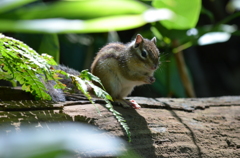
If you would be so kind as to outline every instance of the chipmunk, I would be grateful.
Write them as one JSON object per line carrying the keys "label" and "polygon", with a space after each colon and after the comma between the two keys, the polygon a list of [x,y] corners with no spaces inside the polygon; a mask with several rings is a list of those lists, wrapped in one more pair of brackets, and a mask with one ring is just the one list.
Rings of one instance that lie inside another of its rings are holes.
{"label": "chipmunk", "polygon": [[[156,39],[155,37],[150,40],[143,38],[139,33],[132,42],[126,44],[118,43],[110,43],[103,47],[97,54],[91,66],[91,71],[95,76],[99,77],[106,90],[112,97],[115,102],[122,105],[124,107],[129,107],[131,106],[136,109],[141,108],[134,100],[130,100],[130,102],[124,99],[124,97],[128,96],[133,90],[135,86],[146,84],[150,84],[154,82],[155,78],[153,77],[154,71],[158,68],[160,55],[159,51],[156,46]],[[54,87],[54,81],[49,81],[44,83],[47,88],[49,93],[54,101],[67,101],[62,90],[56,89]],[[54,68],[59,69],[71,74],[79,76],[80,72],[62,65],[59,65]],[[71,79],[63,78],[61,81],[69,87],[73,88],[73,84],[71,83]]]}
{"label": "chipmunk", "polygon": [[91,73],[96,76],[99,77],[106,90],[112,97],[115,102],[122,105],[123,107],[127,107],[131,106],[136,109],[141,108],[135,101],[131,100],[130,102],[124,99],[124,97],[128,96],[133,90],[135,86],[139,86],[145,84],[152,84],[155,80],[153,75],[159,64],[160,55],[159,51],[156,46],[156,39],[154,36],[151,40],[145,39],[139,34],[135,38],[132,42],[126,44],[118,43],[110,43],[103,47],[97,54],[91,66]]}

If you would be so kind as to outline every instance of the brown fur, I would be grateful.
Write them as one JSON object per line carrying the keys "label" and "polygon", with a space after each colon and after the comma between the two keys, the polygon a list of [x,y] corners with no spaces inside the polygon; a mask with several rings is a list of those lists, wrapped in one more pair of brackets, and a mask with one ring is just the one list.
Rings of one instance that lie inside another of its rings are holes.
{"label": "brown fur", "polygon": [[[127,44],[117,43],[110,43],[101,49],[97,54],[91,66],[91,71],[94,75],[98,76],[101,80],[108,93],[112,96],[115,101],[119,101],[122,103],[126,102],[121,100],[125,97],[132,91],[134,87],[139,85],[152,83],[155,79],[154,80],[153,74],[157,67],[159,63],[159,52],[155,44],[156,40],[154,37],[152,40],[144,39],[141,35],[137,35],[136,40],[133,41]],[[140,54],[144,49],[147,53],[147,57],[145,58]]]}

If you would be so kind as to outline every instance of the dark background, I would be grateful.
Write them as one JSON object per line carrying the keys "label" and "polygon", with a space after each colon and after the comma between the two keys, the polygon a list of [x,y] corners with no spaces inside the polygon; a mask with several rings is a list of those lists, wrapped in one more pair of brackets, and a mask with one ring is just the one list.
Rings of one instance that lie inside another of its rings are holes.
{"label": "dark background", "polygon": [[[202,46],[193,46],[183,51],[184,56],[194,87],[195,92],[197,97],[207,97],[233,95],[240,95],[240,46],[239,42],[240,38],[238,35],[232,35],[230,39],[226,42]],[[150,32],[151,23],[142,27],[135,29],[110,33],[77,34],[59,34],[60,52],[60,64],[63,64],[80,71],[84,69],[89,69],[93,59],[98,50],[111,40],[114,35],[118,35],[119,41],[126,43],[132,40],[139,33],[149,38],[154,36]],[[205,25],[213,25],[237,11],[230,12],[227,8],[228,0],[217,0],[213,1],[207,0],[203,0],[202,4],[204,8],[211,12],[213,16],[213,20],[209,18],[206,14],[201,14],[197,26],[198,27]],[[132,95],[152,97],[186,97],[186,95],[182,95],[171,94],[171,92],[163,93],[155,85],[147,85],[136,88]],[[39,46],[38,40],[43,36],[40,34],[7,33],[5,33],[5,35],[13,37],[24,42],[34,49],[37,50]],[[171,58],[172,54],[168,47],[160,44],[159,49],[162,55],[161,61],[160,72],[168,68],[168,62],[171,62]],[[240,18],[236,18],[228,23],[233,24],[239,28]],[[45,0],[45,2],[52,2],[49,0]],[[161,74],[165,76],[165,73]],[[156,81],[157,84],[160,81]]]}

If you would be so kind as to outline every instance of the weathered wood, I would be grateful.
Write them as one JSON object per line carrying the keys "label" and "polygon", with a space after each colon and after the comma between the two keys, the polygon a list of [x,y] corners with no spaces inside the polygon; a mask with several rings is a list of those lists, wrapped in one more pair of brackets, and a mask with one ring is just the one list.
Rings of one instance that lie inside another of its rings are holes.
{"label": "weathered wood", "polygon": [[64,105],[63,103],[58,103],[51,101],[37,101],[27,100],[23,100],[21,101],[1,101],[0,104],[0,111],[21,111],[38,110],[43,110],[58,109],[62,109]]}
{"label": "weathered wood", "polygon": [[34,98],[34,96],[29,93],[22,90],[21,91],[21,87],[10,87],[0,86],[0,101],[8,101],[15,100],[13,101],[26,100],[33,100]]}
{"label": "weathered wood", "polygon": [[[240,97],[227,97],[213,98],[191,99],[154,98],[147,98],[136,97],[134,98],[143,108],[139,110],[127,109],[116,106],[114,108],[121,113],[129,126],[132,134],[132,139],[131,146],[137,153],[143,157],[151,158],[158,157],[240,157]],[[109,134],[121,137],[127,141],[127,138],[122,128],[113,115],[102,105],[96,104],[102,114],[100,115],[97,111],[94,105],[84,102],[67,102],[62,104],[65,105],[63,109],[50,109],[45,110],[41,109],[29,110],[27,109],[19,111],[0,111],[0,127],[4,125],[8,125],[9,129],[4,131],[0,130],[8,135],[14,132],[21,130],[21,125],[26,124],[30,124],[33,129],[38,128],[46,128],[45,125],[52,122],[63,122],[67,121],[82,122],[95,125],[101,129],[106,130]]]}

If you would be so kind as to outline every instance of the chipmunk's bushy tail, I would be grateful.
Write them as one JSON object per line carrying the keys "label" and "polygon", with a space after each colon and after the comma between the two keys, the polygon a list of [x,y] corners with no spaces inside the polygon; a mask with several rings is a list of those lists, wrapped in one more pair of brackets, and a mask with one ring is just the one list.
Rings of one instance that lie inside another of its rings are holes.
{"label": "chipmunk's bushy tail", "polygon": [[[47,92],[51,97],[53,101],[60,102],[66,101],[66,98],[62,90],[60,89],[55,89],[54,86],[56,83],[55,81],[42,81],[47,89]],[[59,65],[54,67],[55,69],[62,70],[70,74],[78,76],[80,74],[79,72],[75,70],[70,68],[63,65]],[[66,78],[64,75],[60,75],[60,77],[63,79],[59,80],[68,87],[74,89],[76,89],[72,83],[72,82],[70,78]]]}

